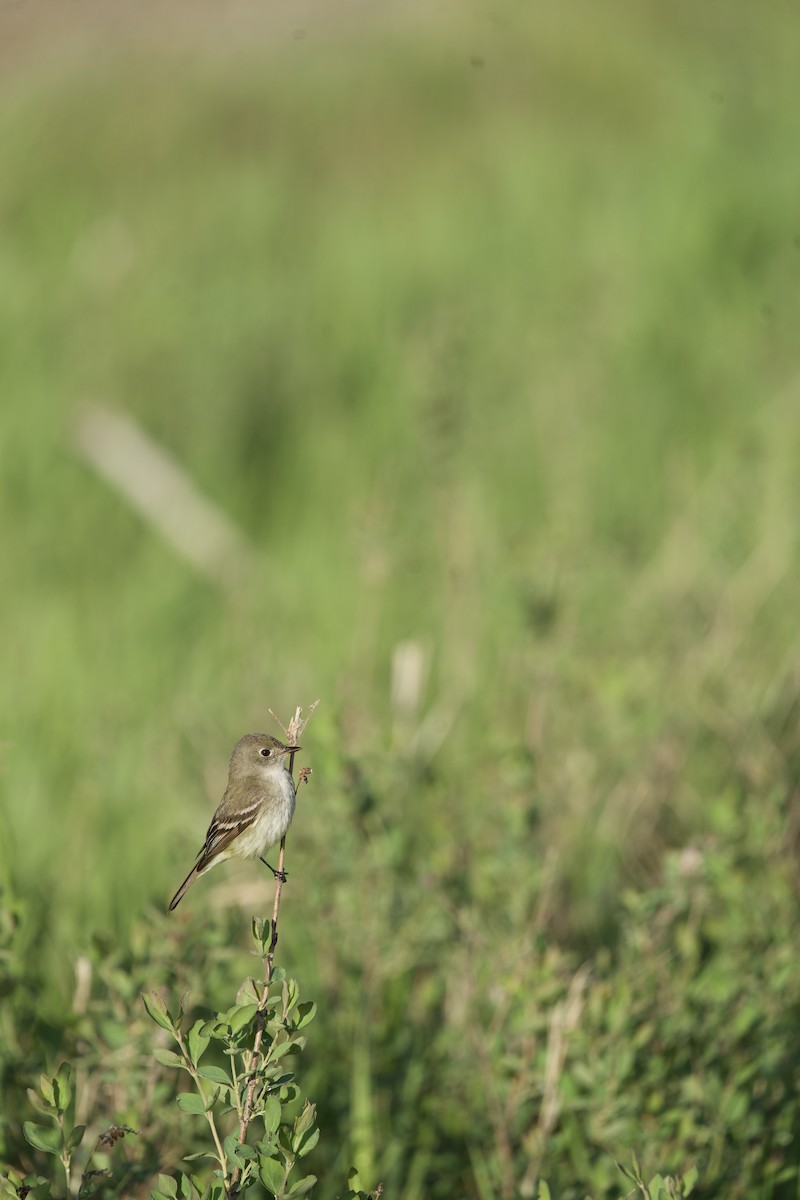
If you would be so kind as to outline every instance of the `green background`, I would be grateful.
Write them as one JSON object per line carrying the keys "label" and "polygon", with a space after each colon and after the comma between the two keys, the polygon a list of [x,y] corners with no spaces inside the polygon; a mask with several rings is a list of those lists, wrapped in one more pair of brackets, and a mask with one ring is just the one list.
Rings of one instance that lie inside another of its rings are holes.
{"label": "green background", "polygon": [[[582,962],[593,963],[596,1024],[586,1056],[602,1061],[610,1024],[626,1049],[648,1042],[638,1066],[613,1047],[603,1079],[564,1075],[566,1110],[542,1153],[555,1192],[568,1196],[613,1189],[615,1155],[676,1171],[696,1162],[709,1195],[795,1195],[796,928],[800,683],[798,604],[800,232],[795,8],[741,4],[501,4],[327,8],[141,10],[109,24],[77,5],[74,28],[24,30],[5,45],[0,124],[0,527],[4,617],[0,623],[0,875],[7,899],[24,914],[20,943],[45,981],[36,1003],[54,1030],[67,1021],[76,958],[143,928],[168,938],[160,912],[200,846],[236,738],[321,697],[301,758],[314,769],[289,838],[280,956],[320,1005],[307,1089],[319,1103],[332,1197],[351,1160],[398,1196],[516,1195],[530,1163],[550,1017]],[[89,464],[80,448],[81,421],[97,405],[128,416],[240,531],[244,561],[219,576],[198,571]],[[242,931],[272,894],[255,865],[224,867],[193,890],[173,920]],[[784,1142],[764,1147],[777,1119],[748,1073],[754,1062],[783,1082]],[[679,956],[667,1013],[656,981],[641,1011],[624,986]],[[741,1099],[716,1143],[704,1138],[724,1102],[703,1093],[711,1071]],[[398,656],[412,642],[422,670],[409,707],[396,699]],[[727,1003],[753,1014],[736,1045],[714,1043]],[[25,1050],[31,1070],[57,1054],[57,1034]],[[666,951],[655,911],[686,924]],[[732,978],[702,980],[716,953]],[[669,1056],[695,1037],[698,1050],[682,1066]],[[696,1072],[700,1096],[669,1090]],[[626,1113],[599,1116],[612,1090]],[[516,1054],[532,1074],[514,1091]]]}

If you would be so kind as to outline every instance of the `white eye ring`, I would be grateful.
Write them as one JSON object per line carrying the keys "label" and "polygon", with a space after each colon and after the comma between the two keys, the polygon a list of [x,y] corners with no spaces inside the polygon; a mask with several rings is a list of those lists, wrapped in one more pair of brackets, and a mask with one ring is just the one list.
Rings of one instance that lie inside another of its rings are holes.
{"label": "white eye ring", "polygon": [[260,750],[260,754],[266,758],[271,756],[271,749],[265,747]]}

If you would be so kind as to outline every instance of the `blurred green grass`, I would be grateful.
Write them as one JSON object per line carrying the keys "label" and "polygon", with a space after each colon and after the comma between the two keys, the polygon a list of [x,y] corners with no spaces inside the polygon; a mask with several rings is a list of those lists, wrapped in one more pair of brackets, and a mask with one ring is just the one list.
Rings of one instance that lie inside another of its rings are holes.
{"label": "blurred green grass", "polygon": [[[698,724],[693,708],[716,677],[732,722],[746,722],[795,651],[797,406],[793,386],[799,253],[793,154],[797,122],[779,18],[757,23],[744,8],[646,15],[620,5],[595,22],[580,5],[559,17],[504,8],[494,24],[480,8],[415,30],[256,50],[234,60],[179,62],[153,54],[17,85],[3,116],[3,521],[7,574],[4,634],[8,869],[20,880],[51,876],[60,909],[114,924],[162,891],[201,829],[232,739],[266,713],[321,692],[327,746],[355,756],[387,750],[389,656],[399,639],[418,638],[434,656],[428,699],[458,713],[440,758],[454,798],[470,780],[494,788],[494,752],[510,745],[536,751],[529,779],[549,843],[592,831],[613,790],[674,726]],[[81,407],[94,400],[131,412],[254,541],[264,566],[253,585],[231,599],[198,580],[76,459],[72,436]],[[311,855],[334,853],[335,830],[300,830]],[[321,795],[306,826],[326,826]],[[734,632],[720,629],[740,590]],[[85,869],[52,872],[54,854]]]}
{"label": "blurred green grass", "polygon": [[[800,246],[792,10],[732,4],[594,7],[583,1],[555,10],[471,6],[392,23],[224,53],[124,52],[57,71],[17,73],[4,90],[0,192],[0,461],[5,612],[0,630],[3,817],[0,868],[11,892],[26,901],[63,997],[74,953],[97,932],[118,934],[170,894],[199,844],[238,735],[321,695],[323,703],[305,742],[315,773],[292,830],[283,951],[308,993],[337,979],[336,953],[391,980],[411,968],[420,947],[398,934],[420,916],[444,931],[460,906],[481,905],[491,926],[530,929],[583,951],[614,940],[622,887],[658,881],[663,850],[724,829],[732,808],[780,804],[796,784],[799,397],[797,376]],[[257,563],[246,585],[222,590],[191,571],[79,458],[74,433],[84,406],[98,402],[130,413],[249,538]],[[392,654],[412,638],[430,662],[420,710],[406,718],[391,705]],[[390,930],[397,962],[378,964]],[[414,736],[431,712],[432,742]]]}

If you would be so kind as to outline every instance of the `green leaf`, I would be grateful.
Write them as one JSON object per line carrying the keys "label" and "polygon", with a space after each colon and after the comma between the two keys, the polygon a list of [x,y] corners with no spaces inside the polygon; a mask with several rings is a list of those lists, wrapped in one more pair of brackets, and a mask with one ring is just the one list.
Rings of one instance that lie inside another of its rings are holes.
{"label": "green leaf", "polygon": [[32,1088],[27,1088],[27,1094],[28,1100],[34,1109],[42,1115],[53,1116],[56,1114],[57,1110],[54,1105],[47,1102]]}
{"label": "green leaf", "polygon": [[272,923],[270,919],[266,919],[254,918],[252,926],[253,937],[258,947],[259,953],[263,956],[267,956],[272,938]]}
{"label": "green leaf", "polygon": [[295,1200],[295,1198],[305,1195],[313,1188],[317,1181],[317,1177],[313,1175],[309,1175],[293,1185],[289,1191],[285,1193],[285,1200]]}
{"label": "green leaf", "polygon": [[309,1132],[296,1151],[299,1157],[303,1157],[309,1153],[316,1145],[319,1140],[320,1134],[319,1128],[315,1128]]}
{"label": "green leaf", "polygon": [[66,1111],[72,1098],[72,1089],[70,1084],[71,1072],[71,1065],[64,1061],[60,1066],[54,1080],[54,1084],[55,1102],[58,1109],[62,1114]]}
{"label": "green leaf", "polygon": [[265,1030],[265,1034],[269,1036],[272,1041],[280,1035],[286,1036],[286,1030],[283,1024],[282,1019],[276,1010],[266,1022]]}
{"label": "green leaf", "polygon": [[316,1110],[314,1105],[307,1101],[301,1113],[294,1121],[294,1135],[301,1138],[312,1126],[315,1118]]}
{"label": "green leaf", "polygon": [[53,1192],[52,1194],[50,1181],[41,1177],[29,1175],[25,1177],[24,1185],[30,1189],[27,1194],[30,1200],[52,1200]]}
{"label": "green leaf", "polygon": [[148,995],[143,993],[142,998],[145,1008],[149,1016],[162,1028],[170,1032],[174,1032],[174,1023],[163,1000],[154,991]]}
{"label": "green leaf", "polygon": [[299,1030],[312,1021],[316,1015],[317,1005],[312,1001],[307,1001],[298,1005],[297,1012],[293,1022],[294,1028]]}
{"label": "green leaf", "polygon": [[[310,1151],[316,1143],[319,1137],[319,1130],[312,1130],[315,1135],[312,1141],[308,1144],[315,1118],[316,1112],[315,1106],[307,1101],[302,1112],[295,1120],[293,1127],[291,1146],[292,1151],[301,1155]],[[306,1146],[301,1152],[300,1146]]]}
{"label": "green leaf", "polygon": [[229,1034],[230,1030],[228,1022],[214,1018],[202,1024],[200,1031],[201,1036],[208,1039],[225,1040]]}
{"label": "green leaf", "polygon": [[258,1155],[255,1149],[251,1146],[245,1143],[239,1143],[237,1134],[233,1133],[224,1140],[224,1149],[227,1157],[240,1167],[243,1167],[247,1161],[253,1161],[257,1159]]}
{"label": "green leaf", "polygon": [[284,1184],[285,1176],[285,1170],[283,1166],[274,1159],[264,1159],[262,1158],[259,1163],[259,1177],[264,1187],[274,1195],[278,1195]]}
{"label": "green leaf", "polygon": [[696,1166],[693,1166],[688,1169],[683,1177],[683,1194],[686,1198],[691,1194],[697,1181],[699,1173]]}
{"label": "green leaf", "polygon": [[242,1029],[250,1023],[254,1017],[258,1009],[258,1005],[254,1003],[250,1003],[236,1006],[228,1012],[227,1017],[231,1030],[235,1033]]}
{"label": "green leaf", "polygon": [[286,985],[285,994],[285,1008],[287,1013],[291,1012],[297,1005],[299,998],[299,985],[295,979],[290,979]]}
{"label": "green leaf", "polygon": [[31,1145],[40,1150],[50,1154],[60,1155],[62,1150],[62,1141],[60,1132],[57,1128],[44,1126],[31,1122],[23,1122],[23,1134]]}
{"label": "green leaf", "polygon": [[192,1062],[196,1065],[209,1045],[211,1038],[211,1034],[205,1031],[208,1022],[198,1019],[192,1027],[187,1036],[187,1043],[189,1052]]}
{"label": "green leaf", "polygon": [[180,1194],[183,1200],[194,1200],[195,1196],[200,1194],[202,1190],[200,1184],[195,1181],[193,1177],[181,1171]]}
{"label": "green leaf", "polygon": [[68,1153],[72,1153],[81,1143],[85,1130],[85,1125],[75,1125],[66,1138],[66,1148]]}
{"label": "green leaf", "polygon": [[203,1114],[206,1110],[206,1106],[201,1097],[195,1093],[189,1092],[178,1094],[176,1101],[177,1105],[183,1112],[191,1114]]}
{"label": "green leaf", "polygon": [[348,1174],[348,1186],[352,1192],[360,1192],[362,1189],[362,1185],[358,1168],[354,1166],[350,1170]]}
{"label": "green leaf", "polygon": [[542,1180],[539,1184],[539,1195],[538,1200],[551,1200],[551,1193],[548,1184]]}
{"label": "green leaf", "polygon": [[254,979],[249,976],[240,986],[237,991],[236,998],[236,1004],[239,1005],[259,1001],[260,995]]}
{"label": "green leaf", "polygon": [[288,1052],[294,1048],[294,1043],[291,1041],[287,1041],[280,1044],[272,1043],[267,1054],[267,1061],[271,1063],[276,1063],[285,1056]]}
{"label": "green leaf", "polygon": [[264,1105],[263,1120],[266,1132],[271,1133],[277,1130],[281,1119],[282,1107],[277,1097],[271,1094],[266,1100]]}
{"label": "green leaf", "polygon": [[39,1090],[44,1100],[49,1104],[55,1108],[56,1104],[54,1087],[56,1082],[43,1073],[40,1075]]}
{"label": "green leaf", "polygon": [[231,1086],[231,1078],[222,1068],[212,1065],[198,1068],[198,1076],[229,1087]]}
{"label": "green leaf", "polygon": [[178,1194],[177,1184],[176,1180],[169,1176],[162,1174],[158,1174],[158,1190],[164,1195],[171,1198],[177,1198]]}
{"label": "green leaf", "polygon": [[154,1058],[162,1065],[173,1068],[181,1069],[188,1069],[183,1059],[176,1053],[168,1049],[162,1048],[158,1048],[153,1051]]}

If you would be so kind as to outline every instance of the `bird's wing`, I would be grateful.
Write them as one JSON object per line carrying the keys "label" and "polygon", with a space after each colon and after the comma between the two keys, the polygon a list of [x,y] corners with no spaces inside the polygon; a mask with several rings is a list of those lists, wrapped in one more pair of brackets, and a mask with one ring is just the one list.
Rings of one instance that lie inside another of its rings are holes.
{"label": "bird's wing", "polygon": [[235,807],[229,807],[227,790],[211,822],[206,835],[205,842],[198,855],[198,859],[206,863],[227,849],[236,838],[254,822],[263,804],[263,797],[258,787],[254,786],[252,790],[239,793]]}

